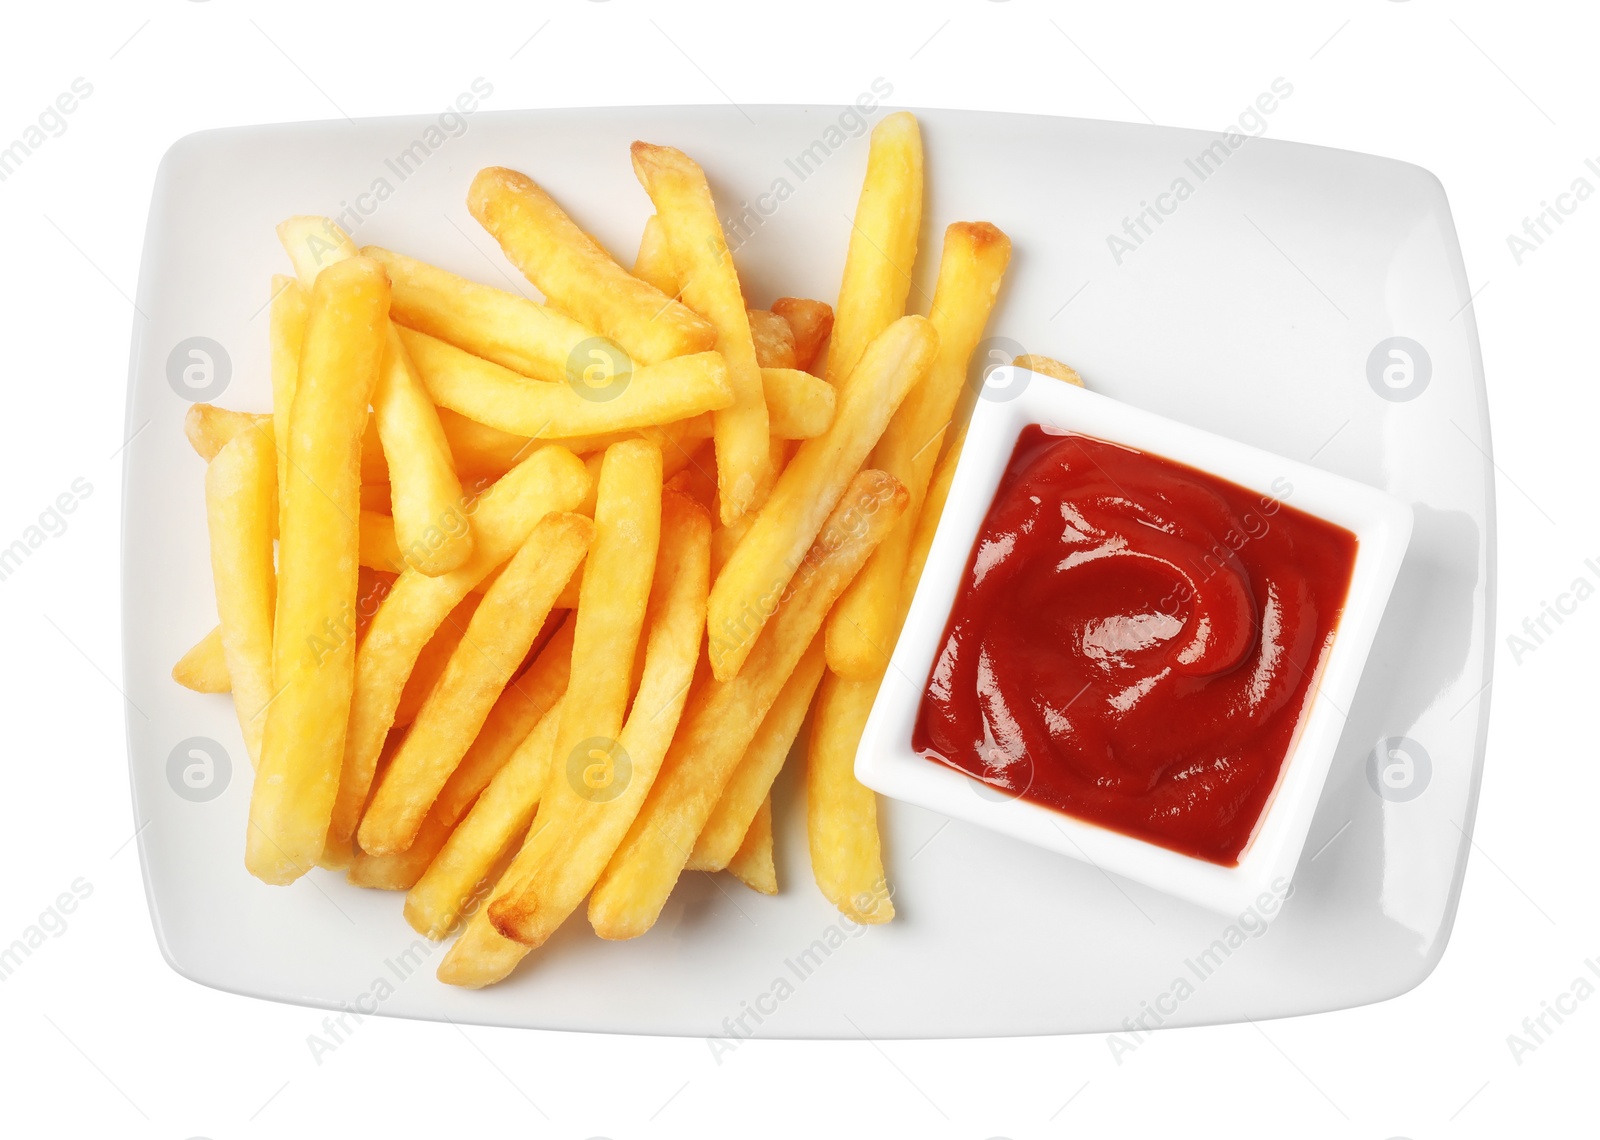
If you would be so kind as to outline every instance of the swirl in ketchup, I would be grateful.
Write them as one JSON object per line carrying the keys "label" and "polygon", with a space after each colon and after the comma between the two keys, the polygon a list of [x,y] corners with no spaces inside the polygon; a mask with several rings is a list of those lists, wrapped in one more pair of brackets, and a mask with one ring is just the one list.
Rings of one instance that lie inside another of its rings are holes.
{"label": "swirl in ketchup", "polygon": [[1175,462],[1089,437],[1028,426],[1022,433],[972,551],[922,702],[913,738],[913,749],[1013,795],[1210,862],[1234,866],[1256,829],[1296,735],[1347,596],[1358,542],[1352,533],[1280,502],[1293,488],[1281,479],[1268,497]]}

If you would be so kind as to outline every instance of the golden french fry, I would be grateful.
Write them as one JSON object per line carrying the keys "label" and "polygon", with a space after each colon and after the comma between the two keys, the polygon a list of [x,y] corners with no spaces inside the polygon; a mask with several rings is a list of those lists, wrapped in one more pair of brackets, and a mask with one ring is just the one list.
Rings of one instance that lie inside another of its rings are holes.
{"label": "golden french fry", "polygon": [[358,647],[379,606],[387,596],[398,576],[390,571],[361,566],[357,575],[358,587],[355,620],[355,634]]}
{"label": "golden french fry", "polygon": [[690,158],[677,149],[636,142],[631,146],[635,173],[651,198],[671,246],[674,262],[683,281],[683,301],[717,327],[716,348],[726,361],[726,377],[733,399],[714,415],[721,522],[727,523],[760,506],[758,495],[769,483],[768,417],[761,379],[741,288],[704,173]]}
{"label": "golden french fry", "polygon": [[379,856],[356,850],[352,855],[346,878],[353,885],[372,889],[408,891],[420,880],[452,834],[452,830],[430,811],[410,846],[405,851]]}
{"label": "golden french fry", "polygon": [[204,693],[226,693],[231,691],[231,681],[223,649],[221,627],[217,625],[185,653],[173,667],[172,676],[177,683],[192,691]]}
{"label": "golden french fry", "polygon": [[760,893],[774,895],[779,892],[774,859],[774,840],[771,796],[763,801],[738,851],[726,868],[745,885]]}
{"label": "golden french fry", "polygon": [[284,498],[287,471],[286,450],[290,436],[289,419],[297,379],[307,311],[307,292],[294,277],[274,274],[272,281],[272,296],[269,319],[270,368],[273,411],[271,417],[279,456],[277,462],[277,500],[280,506]]}
{"label": "golden french fry", "polygon": [[[197,454],[208,461],[239,432],[260,427],[272,431],[276,440],[276,414],[243,413],[203,403],[192,404],[185,417],[185,433]],[[363,484],[388,483],[388,473],[375,426],[370,417],[362,438],[361,477]],[[280,474],[287,465],[281,441],[278,445]]]}
{"label": "golden french fry", "polygon": [[824,302],[800,298],[784,297],[773,302],[772,311],[783,317],[790,326],[796,353],[796,366],[810,372],[822,361],[822,349],[829,339],[834,321],[833,308]]}
{"label": "golden french fry", "polygon": [[424,333],[402,328],[400,334],[432,398],[443,406],[510,434],[554,440],[661,425],[729,406],[733,398],[722,356],[712,352],[680,357],[634,371],[604,390],[534,381]]}
{"label": "golden french fry", "polygon": [[394,728],[407,727],[413,722],[459,646],[482,599],[481,593],[468,594],[445,619],[419,654],[403,689],[394,719]]}
{"label": "golden french fry", "polygon": [[909,547],[900,592],[899,623],[903,623],[923,571],[951,485],[965,439],[965,428],[949,444],[945,454],[940,460],[929,485],[920,516]]}
{"label": "golden french fry", "polygon": [[406,568],[406,561],[396,540],[394,523],[392,517],[380,511],[362,509],[358,517],[359,555],[362,566],[398,574]]}
{"label": "golden french fry", "polygon": [[477,173],[468,194],[469,211],[498,242],[509,260],[556,306],[620,346],[634,360],[643,365],[710,350],[717,342],[717,330],[705,319],[646,281],[627,272],[533,180],[515,171],[492,166]]}
{"label": "golden french fry", "polygon": [[653,925],[686,863],[696,839],[764,717],[810,645],[834,601],[905,506],[905,491],[890,475],[865,470],[856,477],[794,575],[792,585],[750,653],[744,669],[728,683],[712,680],[694,689],[661,770],[644,805],[594,889],[587,913],[600,937],[615,939],[636,937]]}
{"label": "golden french fry", "polygon": [[634,276],[650,284],[667,296],[676,298],[682,288],[665,231],[656,215],[651,215],[646,222],[632,272]]}
{"label": "golden french fry", "polygon": [[981,338],[1010,257],[1010,240],[992,224],[956,222],[947,228],[929,320],[938,334],[938,352],[924,380],[907,397],[888,424],[870,462],[896,476],[907,488],[910,499],[906,516],[878,548],[830,616],[826,633],[828,668],[842,677],[863,681],[884,670],[899,634],[900,589],[906,558],[942,438],[968,378],[970,360]]}
{"label": "golden french fry", "polygon": [[435,798],[477,735],[495,701],[532,646],[560,590],[588,552],[596,524],[574,513],[546,514],[486,592],[463,637],[380,781],[356,833],[361,850],[382,855],[409,847]]}
{"label": "golden french fry", "polygon": [[[463,475],[498,477],[546,441],[533,440],[484,425],[448,408],[439,408],[440,421]],[[711,413],[704,413],[662,425],[583,436],[568,437],[555,442],[580,455],[604,450],[613,443],[629,438],[643,438],[655,443],[662,449],[664,464],[675,473],[684,466],[702,441],[710,439],[712,432]],[[814,418],[818,411],[814,407],[799,409],[796,416]]]}
{"label": "golden french fry", "polygon": [[390,477],[392,513],[398,545],[406,552],[408,563],[424,573],[435,576],[456,569],[471,555],[473,543],[470,525],[464,510],[465,498],[444,431],[430,397],[406,351],[395,326],[390,325],[379,382],[373,394],[374,413]]}
{"label": "golden french fry", "polygon": [[310,290],[323,269],[361,254],[346,232],[327,216],[302,215],[288,218],[276,228],[280,243],[289,257],[302,288]]}
{"label": "golden french fry", "polygon": [[568,687],[575,625],[568,615],[539,650],[532,664],[512,680],[496,701],[477,736],[436,799],[429,815],[436,815],[451,828],[463,818],[471,805],[532,729],[561,697]]}
{"label": "golden french fry", "polygon": [[206,469],[206,495],[212,569],[227,673],[243,737],[252,763],[259,765],[265,720],[264,713],[273,698],[273,632],[276,579],[273,558],[273,537],[276,526],[276,456],[271,430],[245,430],[228,443]]}
{"label": "golden french fry", "polygon": [[449,935],[474,891],[502,857],[526,836],[550,774],[550,759],[561,717],[560,701],[537,724],[487,786],[407,896],[403,915],[414,930],[435,942]]}
{"label": "golden french fry", "polygon": [[1038,354],[1020,354],[1011,361],[1012,366],[1034,372],[1080,387],[1084,387],[1082,379],[1073,368],[1053,358]]}
{"label": "golden french fry", "polygon": [[785,762],[809,710],[825,667],[823,648],[820,637],[814,641],[788,679],[733,772],[691,852],[692,866],[713,871],[729,867]]}
{"label": "golden french fry", "polygon": [[[372,394],[373,414],[391,485],[391,508],[399,544],[407,551],[411,564],[424,573],[438,575],[457,568],[471,555],[472,537],[462,509],[463,495],[450,450],[434,406],[392,324],[388,329],[379,378]],[[323,267],[359,253],[347,234],[328,218],[295,217],[279,226],[279,233],[303,286],[310,286]]]}
{"label": "golden french fry", "polygon": [[532,528],[546,513],[571,510],[588,492],[588,478],[580,461],[564,448],[544,445],[499,480],[477,499],[472,516],[475,542],[474,555],[458,570],[433,578],[408,569],[399,576],[375,614],[358,653],[345,760],[340,776],[338,798],[327,842],[331,862],[348,856],[350,841],[366,803],[380,750],[390,729],[406,681],[423,646],[458,603],[523,545]]}
{"label": "golden french fry", "polygon": [[895,915],[882,863],[875,794],[857,781],[853,771],[857,748],[881,680],[881,675],[864,681],[847,680],[830,673],[822,681],[813,718],[806,767],[808,837],[815,879],[824,896],[853,921],[864,924],[887,923]]}
{"label": "golden french fry", "polygon": [[281,519],[273,661],[274,696],[266,711],[261,755],[252,796],[245,862],[253,875],[272,884],[290,883],[315,864],[321,853],[339,785],[354,672],[353,620],[357,593],[360,438],[383,351],[389,288],[381,266],[358,257],[329,267],[312,289],[287,447],[289,470]]}
{"label": "golden french fry", "polygon": [[[356,885],[407,891],[417,883],[484,789],[565,689],[571,644],[571,622],[564,623],[540,651],[533,664],[506,686],[490,711],[481,730],[435,800],[411,844],[405,851],[379,856],[355,849],[347,878]],[[389,739],[396,747],[404,734],[391,733]]]}
{"label": "golden french fry", "polygon": [[[440,963],[436,975],[438,980],[446,984],[476,989],[493,984],[506,978],[529,952],[530,948],[499,933],[490,922],[486,906],[480,906],[470,917]],[[514,859],[499,881],[504,881],[519,872],[518,861]]]}
{"label": "golden french fry", "polygon": [[780,440],[799,440],[815,438],[825,433],[833,421],[837,397],[833,386],[807,372],[792,368],[762,367],[761,376],[769,413],[769,429],[773,438]]}
{"label": "golden french fry", "polygon": [[527,456],[538,445],[536,441],[481,424],[451,409],[437,408],[439,420],[460,475],[464,477],[480,476],[499,477]]}
{"label": "golden french fry", "polygon": [[[557,628],[535,657],[534,662],[507,685],[491,709],[480,732],[436,798],[411,845],[403,852],[379,856],[355,850],[348,879],[356,885],[408,891],[417,883],[476,800],[527,735],[565,691],[571,647],[571,621],[566,621]],[[389,739],[398,747],[400,734],[392,732]]]}
{"label": "golden french fry", "polygon": [[274,417],[264,414],[240,412],[204,403],[194,403],[185,414],[184,429],[186,437],[197,454],[208,462],[214,459],[224,446],[239,434],[272,425]]}
{"label": "golden french fry", "polygon": [[[707,563],[709,520],[704,509],[673,492],[663,495],[663,532],[650,604],[650,628],[640,689],[616,747],[598,765],[551,773],[534,829],[497,885],[494,898],[510,893],[514,918],[530,940],[541,942],[577,907],[637,813],[677,727],[698,658],[709,579]],[[504,978],[532,948],[499,932],[489,916],[492,904],[476,913],[441,965],[438,978],[450,984],[478,987]],[[563,788],[575,794],[582,788],[581,803],[575,803]],[[626,779],[618,765],[626,756]]]}
{"label": "golden french fry", "polygon": [[923,189],[923,154],[919,126],[911,112],[899,112],[886,116],[872,131],[867,168],[850,236],[826,364],[825,379],[837,385],[851,374],[869,345],[889,324],[904,314],[911,284],[921,220]]}
{"label": "golden french fry", "polygon": [[616,741],[603,741],[585,751],[581,743],[561,769],[554,769],[514,877],[507,875],[498,886],[487,911],[492,924],[502,934],[532,948],[543,944],[581,903],[603,871],[644,803],[675,733],[698,662],[709,582],[709,515],[683,495],[672,493],[663,496],[661,541],[650,601],[651,624],[637,696],[626,724]]}
{"label": "golden french fry", "polygon": [[662,482],[662,462],[659,450],[648,442],[637,440],[615,444],[603,454],[594,509],[595,541],[584,572],[574,618],[574,641],[569,688],[583,697],[568,708],[555,741],[555,763],[562,766],[573,751],[590,740],[614,741],[621,729],[628,702],[629,675],[643,627],[660,537]]}
{"label": "golden french fry", "polygon": [[[536,303],[519,295],[474,282],[423,262],[376,246],[363,251],[386,267],[393,283],[392,316],[396,323],[441,340],[528,377],[554,383],[566,383],[572,378],[571,363],[604,340],[598,333],[556,309]],[[619,347],[611,346],[616,370],[625,371],[630,363]]]}
{"label": "golden french fry", "polygon": [[774,312],[764,310],[751,309],[746,312],[758,365],[763,369],[773,368],[794,369],[798,367],[798,361],[794,333],[786,319]]}
{"label": "golden french fry", "polygon": [[834,420],[823,436],[803,442],[783,471],[756,520],[719,573],[709,598],[708,625],[710,663],[719,681],[735,677],[783,591],[817,535],[909,390],[925,375],[936,353],[938,338],[928,320],[909,315],[891,324],[871,346],[840,389]]}

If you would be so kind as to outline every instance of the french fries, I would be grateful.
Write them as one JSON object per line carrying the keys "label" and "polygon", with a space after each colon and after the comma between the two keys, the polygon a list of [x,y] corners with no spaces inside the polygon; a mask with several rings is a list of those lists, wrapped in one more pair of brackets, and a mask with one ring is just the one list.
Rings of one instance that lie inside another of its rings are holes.
{"label": "french fries", "polygon": [[[392,316],[396,323],[448,343],[528,377],[562,385],[570,380],[570,363],[600,340],[598,333],[556,309],[536,303],[520,295],[470,281],[442,269],[386,249],[368,246],[363,252],[386,267],[393,283]],[[629,365],[617,349],[618,371]]]}
{"label": "french fries", "polygon": [[669,241],[658,217],[652,214],[646,222],[632,272],[634,276],[654,286],[664,295],[676,298],[681,290],[681,282],[678,277]]}
{"label": "french fries", "polygon": [[764,367],[760,370],[765,398],[769,409],[769,429],[773,438],[781,440],[798,440],[815,438],[825,433],[833,420],[836,403],[836,392],[832,386],[808,373],[794,368]]}
{"label": "french fries", "polygon": [[789,325],[795,346],[796,366],[811,373],[825,359],[822,350],[829,340],[834,321],[833,309],[824,302],[800,298],[784,297],[773,302],[772,311],[785,319]]}
{"label": "french fries", "polygon": [[[265,426],[277,436],[277,413],[270,415],[238,412],[203,403],[192,404],[185,416],[185,435],[198,455],[209,462],[238,432]],[[375,425],[370,418],[362,437],[361,464],[360,470],[363,485],[388,482],[388,473]],[[287,465],[281,440],[277,440],[280,460],[278,464],[280,475]],[[279,496],[281,506],[282,492],[280,487]]]}
{"label": "french fries", "polygon": [[903,622],[915,593],[951,487],[965,438],[964,428],[954,439],[949,441],[945,454],[939,461],[928,487],[921,514],[908,549],[905,569],[900,590],[900,610],[899,621]]}
{"label": "french fries", "polygon": [[313,285],[287,446],[289,468],[281,524],[273,652],[274,695],[266,710],[261,751],[251,802],[245,862],[252,874],[268,883],[285,884],[304,874],[320,857],[339,785],[354,674],[353,619],[357,589],[360,436],[383,352],[389,289],[381,266],[357,257],[328,267]]}
{"label": "french fries", "polygon": [[460,642],[382,778],[357,832],[361,849],[377,856],[408,848],[437,795],[476,736],[494,702],[532,646],[561,589],[588,552],[596,524],[575,513],[546,514],[486,592]]}
{"label": "french fries", "polygon": [[710,662],[718,681],[736,677],[780,596],[851,479],[863,463],[906,394],[925,376],[937,350],[937,335],[926,319],[908,315],[891,324],[874,342],[842,386],[833,422],[823,435],[803,443],[781,475],[755,521],[717,577],[709,599],[708,626]]}
{"label": "french fries", "polygon": [[1083,381],[1077,372],[1069,366],[1050,357],[1038,354],[1022,354],[1015,357],[1011,362],[1014,367],[1035,372],[1078,387],[1083,387]]}
{"label": "french fries", "polygon": [[[893,918],[873,794],[853,778],[859,738],[931,546],[962,448],[958,400],[1006,269],[1010,241],[988,222],[948,227],[929,317],[905,316],[923,211],[922,139],[915,118],[898,112],[874,129],[836,305],[790,295],[756,308],[746,298],[702,168],[675,148],[635,142],[632,167],[654,206],[628,272],[536,182],[503,166],[480,170],[467,193],[469,210],[544,298],[543,304],[376,245],[361,250],[327,217],[290,217],[277,231],[295,272],[271,279],[270,414],[191,405],[182,427],[202,458],[219,624],[173,666],[174,681],[197,692],[232,694],[255,773],[245,849],[250,874],[286,884],[316,865],[344,872],[350,885],[405,893],[404,919],[428,940],[456,936],[437,969],[445,983],[474,988],[502,980],[582,907],[600,938],[630,940],[651,928],[684,870],[728,871],[757,893],[778,893],[773,787],[789,755],[804,752],[807,842],[818,890],[855,923]],[[1074,384],[1077,373],[1050,358],[1020,355],[1013,364]]]}
{"label": "french fries", "polygon": [[584,697],[563,719],[556,746],[557,763],[564,763],[579,746],[591,741],[614,741],[621,729],[628,702],[631,668],[642,631],[660,537],[662,482],[662,465],[659,450],[645,441],[625,441],[606,450],[596,484],[598,492],[594,509],[596,536],[593,557],[585,569],[576,611],[570,686]]}
{"label": "french fries", "polygon": [[773,806],[770,796],[762,803],[738,851],[726,868],[745,885],[762,894],[773,895],[778,894],[778,883],[774,858]]}
{"label": "french fries", "polygon": [[767,801],[772,785],[787,758],[809,710],[826,665],[820,638],[808,649],[778,695],[729,780],[691,851],[691,867],[714,871],[729,868],[741,848],[762,804]]}
{"label": "french fries", "polygon": [[[451,453],[436,411],[392,324],[387,329],[384,355],[372,397],[373,415],[391,485],[390,505],[400,546],[408,552],[411,563],[423,572],[435,576],[457,568],[472,552],[472,536],[462,510],[463,496]],[[280,225],[279,234],[303,286],[309,287],[324,266],[359,255],[354,243],[335,223],[325,218],[296,217]],[[293,376],[285,367],[283,385],[292,389]]]}
{"label": "french fries", "polygon": [[213,628],[185,653],[173,667],[172,676],[175,682],[192,691],[203,693],[227,693],[231,691],[231,678],[228,671],[222,640],[221,625]]}
{"label": "french fries", "polygon": [[204,403],[196,403],[191,405],[185,416],[184,429],[186,437],[197,454],[208,462],[214,459],[224,446],[241,433],[267,427],[273,424],[273,416],[239,412]]}
{"label": "french fries", "polygon": [[472,532],[464,511],[465,498],[438,414],[394,326],[389,326],[379,381],[373,396],[374,413],[390,477],[392,515],[397,543],[406,554],[407,563],[430,575],[443,574],[460,566],[472,554]]}
{"label": "french fries", "polygon": [[212,565],[224,658],[240,726],[251,761],[259,766],[266,710],[273,698],[273,630],[276,581],[273,559],[273,535],[276,528],[276,455],[270,430],[246,430],[230,441],[209,464],[206,475],[206,495]]}
{"label": "french fries", "polygon": [[889,325],[904,314],[911,285],[921,219],[923,188],[923,153],[919,127],[913,114],[898,111],[883,118],[872,131],[866,175],[852,226],[824,375],[830,383],[841,384],[853,371],[869,345]]}
{"label": "french fries", "polygon": [[553,772],[514,877],[508,875],[496,891],[488,908],[490,921],[500,933],[532,948],[541,945],[582,902],[605,868],[648,795],[677,728],[699,657],[709,579],[709,517],[703,508],[680,495],[671,492],[663,498],[660,553],[651,590],[651,622],[637,697],[614,748],[566,764],[565,770]]}
{"label": "french fries", "polygon": [[[285,275],[273,275],[269,320],[270,370],[273,398],[272,423],[279,455],[277,463],[277,503],[284,502],[287,465],[285,452],[289,438],[289,416],[298,376],[300,354],[302,350],[307,309],[306,292],[297,279]],[[186,426],[193,422],[193,412],[204,405],[195,405]],[[201,450],[192,434],[189,439]],[[368,477],[363,469],[363,480]]]}
{"label": "french fries", "polygon": [[762,369],[774,368],[797,369],[799,365],[793,329],[783,317],[772,311],[749,309],[747,313],[754,348],[758,364]]}
{"label": "french fries", "polygon": [[733,398],[714,415],[721,521],[725,524],[760,506],[759,495],[769,483],[768,415],[743,295],[704,173],[690,158],[676,149],[637,142],[631,147],[635,172],[655,206],[656,215],[667,234],[686,305],[712,322],[717,332],[716,349],[726,361],[726,377]]}
{"label": "french fries", "polygon": [[506,686],[490,711],[480,731],[435,800],[410,846],[402,852],[379,856],[356,850],[347,878],[356,885],[409,891],[422,877],[468,811],[536,725],[542,720],[566,690],[572,643],[572,624],[569,619],[558,628],[537,654],[533,663]]}
{"label": "french fries", "polygon": [[494,363],[421,332],[402,328],[399,334],[433,400],[472,419],[511,434],[530,438],[559,439],[656,426],[729,407],[734,400],[723,358],[714,351],[676,358],[637,370],[611,390],[617,394],[598,399],[572,385],[534,382]]}
{"label": "french fries", "polygon": [[1010,256],[1010,239],[991,224],[958,222],[948,227],[929,319],[938,334],[938,353],[925,379],[909,395],[889,423],[870,461],[905,483],[911,501],[901,524],[886,538],[830,616],[826,635],[828,668],[843,677],[862,681],[884,670],[899,631],[899,591],[907,552],[942,439],[967,379],[971,357],[981,338]]}
{"label": "french fries", "polygon": [[559,702],[538,723],[499,770],[408,893],[403,911],[407,922],[424,937],[437,941],[445,937],[457,922],[476,888],[499,860],[527,834],[550,774],[551,757],[563,710]]}
{"label": "french fries", "polygon": [[480,170],[467,194],[469,211],[499,243],[507,258],[556,306],[616,343],[636,362],[647,365],[712,349],[717,341],[717,328],[664,291],[622,269],[590,235],[583,231],[539,185],[523,174],[499,166]]}
{"label": "french fries", "polygon": [[589,479],[580,460],[561,447],[542,447],[494,484],[477,501],[473,514],[475,549],[467,563],[451,573],[432,578],[409,568],[399,576],[374,616],[357,655],[355,686],[351,701],[348,737],[337,802],[327,839],[328,859],[337,866],[348,860],[350,841],[366,804],[379,753],[393,720],[405,683],[421,650],[454,607],[524,543],[536,522],[547,513],[572,510],[587,494]]}
{"label": "french fries", "polygon": [[651,793],[591,895],[588,916],[597,934],[609,940],[636,937],[654,924],[720,794],[769,709],[805,653],[833,602],[904,508],[906,492],[891,476],[868,470],[856,477],[794,575],[794,583],[747,658],[744,669],[728,682],[713,680],[694,691]]}
{"label": "french fries", "polygon": [[555,705],[568,688],[575,626],[569,615],[538,652],[533,662],[505,688],[491,709],[479,733],[436,798],[429,815],[452,827],[458,822],[531,730]]}
{"label": "french fries", "polygon": [[404,851],[378,857],[356,849],[345,878],[353,885],[371,889],[409,892],[421,878],[453,833],[453,825],[445,825],[430,811],[410,846]]}
{"label": "french fries", "polygon": [[882,863],[875,793],[855,780],[854,763],[857,747],[882,676],[854,682],[829,673],[820,685],[806,762],[806,789],[808,836],[814,877],[821,891],[843,914],[859,924],[876,924],[890,921],[895,914]]}
{"label": "french fries", "polygon": [[413,722],[466,634],[468,626],[482,599],[482,594],[469,594],[446,618],[419,654],[403,689],[394,720],[394,728],[407,727]]}

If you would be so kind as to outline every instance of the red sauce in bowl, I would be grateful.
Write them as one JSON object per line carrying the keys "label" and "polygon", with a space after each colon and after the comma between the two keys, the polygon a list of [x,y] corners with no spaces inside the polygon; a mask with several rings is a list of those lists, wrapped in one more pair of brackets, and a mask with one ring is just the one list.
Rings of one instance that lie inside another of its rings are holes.
{"label": "red sauce in bowl", "polygon": [[1094,438],[1031,426],[1023,430],[975,544],[923,697],[912,740],[915,751],[980,779],[997,790],[1210,862],[1234,866],[1253,835],[1295,739],[1346,600],[1358,542],[1351,532],[1281,502],[1293,488],[1283,479],[1265,496],[1182,464]]}

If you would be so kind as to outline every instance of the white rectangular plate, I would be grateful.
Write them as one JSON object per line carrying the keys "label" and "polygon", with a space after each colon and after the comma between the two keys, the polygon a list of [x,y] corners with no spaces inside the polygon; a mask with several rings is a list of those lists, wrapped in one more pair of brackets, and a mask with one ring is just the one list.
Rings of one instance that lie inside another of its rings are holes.
{"label": "white rectangular plate", "polygon": [[[175,658],[214,623],[199,461],[182,437],[186,399],[169,380],[169,361],[198,336],[222,346],[232,370],[219,404],[266,410],[268,275],[288,271],[272,227],[291,213],[341,213],[358,243],[381,243],[503,288],[527,288],[465,211],[466,185],[480,166],[500,163],[530,172],[626,263],[650,208],[630,169],[627,144],[639,138],[681,146],[706,167],[725,218],[750,205],[736,257],[754,304],[785,294],[834,299],[867,150],[852,116],[830,107],[688,107],[476,114],[456,138],[425,117],[246,128],[195,134],[174,146],[158,172],[141,275],[131,367],[124,511],[125,680],[136,823],[156,937],[175,970],[216,988],[312,1005],[358,1004],[384,1014],[531,1027],[707,1036],[942,1037],[1119,1030],[1127,1019],[1185,1025],[1300,1014],[1381,1000],[1417,985],[1440,959],[1454,917],[1481,768],[1492,638],[1493,488],[1483,379],[1464,270],[1442,187],[1423,169],[1369,156],[1259,139],[1234,147],[1203,132],[1029,116],[923,111],[928,187],[914,306],[925,308],[943,226],[954,220],[991,219],[1012,237],[1016,253],[990,329],[1008,345],[1067,359],[1097,392],[1383,488],[1414,507],[1416,530],[1281,918],[1235,923],[1027,845],[899,803],[884,805],[886,859],[899,917],[883,928],[849,930],[811,884],[799,791],[791,767],[777,789],[780,895],[761,898],[724,876],[686,875],[654,930],[634,943],[601,943],[578,916],[509,982],[482,992],[455,991],[432,977],[440,954],[405,926],[397,894],[360,890],[323,871],[286,890],[256,883],[241,863],[250,774],[229,701],[183,691],[168,676]],[[216,742],[231,760],[204,789],[175,780],[194,737]],[[1413,383],[1387,340],[1408,337]]]}

